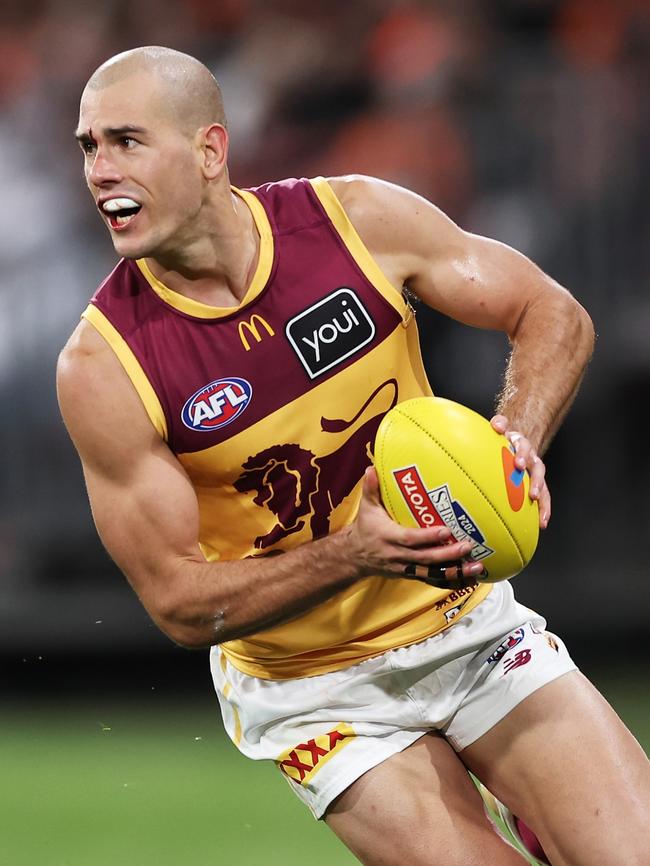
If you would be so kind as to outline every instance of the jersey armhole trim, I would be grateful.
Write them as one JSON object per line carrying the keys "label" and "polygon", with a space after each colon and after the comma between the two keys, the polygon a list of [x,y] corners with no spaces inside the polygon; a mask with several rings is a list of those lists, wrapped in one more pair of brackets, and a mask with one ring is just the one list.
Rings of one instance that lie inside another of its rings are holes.
{"label": "jersey armhole trim", "polygon": [[82,314],[82,318],[87,320],[107,342],[114,352],[135,388],[142,402],[152,424],[163,440],[168,441],[168,434],[166,418],[160,402],[150,382],[133,352],[124,339],[100,309],[91,303]]}
{"label": "jersey armhole trim", "polygon": [[390,282],[368,250],[349,218],[340,201],[327,181],[324,177],[318,177],[308,180],[331,222],[352,256],[366,277],[389,303],[400,313],[404,324],[408,323],[412,316],[412,311],[399,292]]}

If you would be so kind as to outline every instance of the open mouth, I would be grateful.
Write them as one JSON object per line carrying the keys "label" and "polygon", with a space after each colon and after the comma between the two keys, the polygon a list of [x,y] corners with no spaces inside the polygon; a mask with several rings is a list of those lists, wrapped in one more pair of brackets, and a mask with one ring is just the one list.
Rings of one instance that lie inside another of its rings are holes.
{"label": "open mouth", "polygon": [[120,230],[129,225],[141,210],[142,205],[130,198],[126,197],[120,197],[107,200],[101,204],[102,213],[106,216],[111,227],[116,230]]}

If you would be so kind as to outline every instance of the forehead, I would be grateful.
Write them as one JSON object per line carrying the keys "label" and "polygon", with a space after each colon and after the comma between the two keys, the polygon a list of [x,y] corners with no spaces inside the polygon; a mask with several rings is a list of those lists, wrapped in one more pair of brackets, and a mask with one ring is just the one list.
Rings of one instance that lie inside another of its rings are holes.
{"label": "forehead", "polygon": [[150,75],[134,75],[101,88],[87,87],[82,94],[79,116],[79,131],[84,132],[91,128],[118,128],[128,125],[148,128],[159,127],[165,119],[159,92],[159,83]]}

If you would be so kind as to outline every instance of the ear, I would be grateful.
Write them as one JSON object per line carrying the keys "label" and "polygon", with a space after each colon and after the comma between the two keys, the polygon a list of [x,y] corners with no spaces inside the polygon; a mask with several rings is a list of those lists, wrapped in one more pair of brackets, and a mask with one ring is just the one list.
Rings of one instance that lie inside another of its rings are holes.
{"label": "ear", "polygon": [[228,147],[228,133],[225,127],[219,124],[214,124],[199,131],[200,145],[203,152],[203,173],[207,180],[215,180],[224,172],[227,163]]}

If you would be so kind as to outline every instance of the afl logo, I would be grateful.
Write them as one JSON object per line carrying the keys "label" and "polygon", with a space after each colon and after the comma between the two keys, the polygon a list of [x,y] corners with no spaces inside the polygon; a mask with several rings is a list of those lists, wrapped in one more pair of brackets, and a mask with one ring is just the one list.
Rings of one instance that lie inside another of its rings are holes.
{"label": "afl logo", "polygon": [[516,512],[520,510],[524,502],[524,471],[517,468],[514,461],[514,454],[507,447],[502,447],[502,461],[507,494],[509,503],[512,509]]}
{"label": "afl logo", "polygon": [[252,385],[245,379],[232,377],[216,380],[201,388],[186,401],[181,414],[182,420],[185,426],[193,430],[210,431],[226,426],[242,414],[250,402],[252,395]]}

